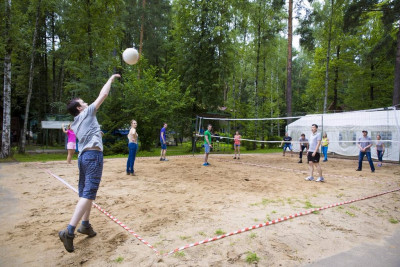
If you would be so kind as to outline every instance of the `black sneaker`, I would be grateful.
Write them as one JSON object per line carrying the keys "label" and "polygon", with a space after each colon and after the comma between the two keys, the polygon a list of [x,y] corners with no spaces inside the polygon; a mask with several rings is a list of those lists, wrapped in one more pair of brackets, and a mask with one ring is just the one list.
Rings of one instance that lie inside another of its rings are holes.
{"label": "black sneaker", "polygon": [[164,158],[163,161],[170,161],[168,159]]}
{"label": "black sneaker", "polygon": [[160,161],[164,161],[164,159],[162,158],[160,158]]}
{"label": "black sneaker", "polygon": [[59,232],[59,237],[60,239],[63,243],[66,250],[71,253],[72,252],[74,251],[73,240],[75,236],[76,235],[70,235],[69,236],[68,231],[67,229]]}
{"label": "black sneaker", "polygon": [[78,232],[82,234],[89,235],[87,236],[92,237],[96,236],[97,233],[94,231],[90,223],[89,226],[85,226],[81,224],[81,226],[77,229],[77,233]]}
{"label": "black sneaker", "polygon": [[297,163],[302,163],[302,160],[301,160]]}
{"label": "black sneaker", "polygon": [[376,170],[371,170],[372,173],[376,172],[374,171]]}
{"label": "black sneaker", "polygon": [[361,171],[361,169],[356,169],[356,171]]}

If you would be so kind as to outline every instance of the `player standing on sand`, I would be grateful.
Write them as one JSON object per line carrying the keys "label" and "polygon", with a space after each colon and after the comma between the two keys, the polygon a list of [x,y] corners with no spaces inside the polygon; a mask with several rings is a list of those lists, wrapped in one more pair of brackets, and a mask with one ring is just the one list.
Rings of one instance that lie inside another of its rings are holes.
{"label": "player standing on sand", "polygon": [[204,142],[205,154],[203,166],[209,166],[210,164],[208,162],[208,158],[210,151],[210,150],[212,147],[211,138],[211,134],[212,126],[213,125],[209,124],[207,129],[204,134]]}
{"label": "player standing on sand", "polygon": [[314,179],[313,175],[314,167],[318,170],[319,176],[320,177],[316,180],[314,181],[318,182],[324,182],[324,179],[322,175],[322,170],[319,163],[320,159],[320,153],[318,152],[321,144],[321,134],[317,133],[318,127],[316,124],[312,124],[311,130],[312,132],[309,139],[309,150],[308,148],[307,158],[309,165],[310,176],[304,179],[308,181],[313,181]]}

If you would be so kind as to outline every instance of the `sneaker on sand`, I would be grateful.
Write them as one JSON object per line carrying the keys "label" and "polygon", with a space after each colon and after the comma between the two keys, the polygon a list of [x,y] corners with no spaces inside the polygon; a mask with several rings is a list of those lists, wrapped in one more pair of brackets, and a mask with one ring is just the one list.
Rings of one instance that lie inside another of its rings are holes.
{"label": "sneaker on sand", "polygon": [[69,236],[68,231],[67,229],[59,232],[59,237],[60,239],[63,243],[65,248],[68,252],[72,252],[74,251],[73,240],[75,236],[76,235],[70,235]]}
{"label": "sneaker on sand", "polygon": [[307,181],[313,181],[314,179],[314,177],[310,176],[304,179]]}
{"label": "sneaker on sand", "polygon": [[233,157],[233,159],[236,159],[236,157]]}
{"label": "sneaker on sand", "polygon": [[92,237],[96,236],[97,233],[94,231],[90,223],[89,226],[85,226],[81,224],[79,228],[78,227],[77,232],[81,233],[82,234],[89,235],[87,236]]}
{"label": "sneaker on sand", "polygon": [[203,166],[208,166],[208,163],[203,163]]}
{"label": "sneaker on sand", "polygon": [[319,177],[316,181],[317,182],[324,182],[324,178],[323,177]]}
{"label": "sneaker on sand", "polygon": [[356,171],[361,171],[361,169],[356,169]]}
{"label": "sneaker on sand", "polygon": [[300,159],[298,163],[302,163],[302,159],[301,161]]}
{"label": "sneaker on sand", "polygon": [[160,158],[160,161],[164,161],[164,159],[162,158]]}
{"label": "sneaker on sand", "polygon": [[165,157],[163,161],[170,161],[167,159]]}

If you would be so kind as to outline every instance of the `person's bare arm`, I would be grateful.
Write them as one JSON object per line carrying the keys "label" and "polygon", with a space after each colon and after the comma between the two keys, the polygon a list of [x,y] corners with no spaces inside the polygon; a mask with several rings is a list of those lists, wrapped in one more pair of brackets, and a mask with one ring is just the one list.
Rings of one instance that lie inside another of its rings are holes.
{"label": "person's bare arm", "polygon": [[62,129],[64,133],[67,133],[67,130],[66,132],[65,127],[63,123],[62,125]]}
{"label": "person's bare arm", "polygon": [[120,75],[119,74],[116,74],[112,75],[103,87],[100,92],[98,97],[94,102],[96,109],[97,111],[101,105],[107,97],[109,93],[111,86],[112,82],[118,77],[119,79]]}

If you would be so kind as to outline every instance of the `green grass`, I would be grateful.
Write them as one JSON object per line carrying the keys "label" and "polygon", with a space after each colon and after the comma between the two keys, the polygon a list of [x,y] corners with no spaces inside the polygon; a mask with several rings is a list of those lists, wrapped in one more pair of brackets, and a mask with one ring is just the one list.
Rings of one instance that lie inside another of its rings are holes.
{"label": "green grass", "polygon": [[247,256],[246,257],[246,262],[250,264],[254,263],[259,261],[260,259],[257,255],[256,253],[248,252]]}
{"label": "green grass", "polygon": [[391,218],[389,220],[390,223],[395,224],[399,223],[399,221],[397,219]]}
{"label": "green grass", "polygon": [[178,251],[180,252],[177,252],[173,255],[176,257],[184,257],[185,255],[186,254],[182,251]]}
{"label": "green grass", "polygon": [[[28,153],[22,154],[16,153],[17,149],[14,146],[12,150],[14,153],[8,158],[4,159],[0,159],[0,163],[15,162],[36,162],[59,161],[66,161],[67,151],[60,153]],[[192,155],[191,146],[191,142],[186,142],[181,145],[175,146],[168,146],[167,152],[167,156],[186,155]],[[150,151],[140,151],[137,153],[137,157],[158,157],[160,154],[160,148],[155,148]],[[31,145],[26,147],[27,152],[34,150],[60,150],[64,149],[64,146],[54,146],[52,147],[34,146]],[[282,149],[259,149],[247,151],[244,147],[241,151],[241,153],[271,153],[280,152]],[[234,152],[233,148],[229,145],[222,150],[211,153],[222,153],[233,154]],[[127,158],[129,154],[116,154],[104,156],[104,158]],[[195,153],[195,155],[201,155],[205,152],[203,148],[200,152]],[[73,160],[76,160],[78,153],[75,153]],[[265,205],[268,203],[262,203]]]}
{"label": "green grass", "polygon": [[346,211],[345,213],[352,217],[353,217],[357,216],[353,213],[349,211]]}
{"label": "green grass", "polygon": [[215,232],[215,234],[220,235],[222,235],[226,233],[226,232],[221,229],[217,229]]}
{"label": "green grass", "polygon": [[178,237],[182,240],[186,240],[192,238],[189,236],[180,236]]}
{"label": "green grass", "polygon": [[308,200],[307,200],[303,203],[305,204],[304,208],[308,209],[313,208],[319,208],[319,206],[316,206],[312,205],[310,201]]}
{"label": "green grass", "polygon": [[206,236],[206,233],[201,231],[197,233],[202,236]]}
{"label": "green grass", "polygon": [[256,233],[251,233],[250,235],[250,239],[251,238],[253,239],[257,237]]}
{"label": "green grass", "polygon": [[124,258],[120,256],[116,258],[115,261],[115,262],[120,263],[124,260]]}

